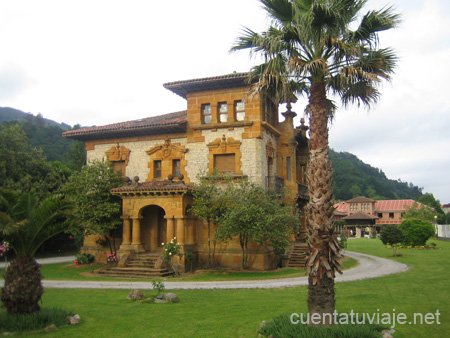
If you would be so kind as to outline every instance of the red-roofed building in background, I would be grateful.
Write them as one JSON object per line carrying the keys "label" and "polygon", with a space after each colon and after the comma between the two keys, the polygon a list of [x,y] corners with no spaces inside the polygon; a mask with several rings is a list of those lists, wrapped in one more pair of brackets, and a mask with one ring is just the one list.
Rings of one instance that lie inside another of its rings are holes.
{"label": "red-roofed building in background", "polygon": [[345,221],[346,225],[339,225],[339,230],[348,230],[348,234],[352,236],[361,237],[368,233],[373,236],[375,231],[379,233],[383,226],[389,224],[401,224],[403,215],[406,212],[417,202],[418,207],[422,207],[422,204],[410,199],[404,200],[383,200],[377,201],[361,196],[353,199],[335,204],[334,221]]}
{"label": "red-roofed building in background", "polygon": [[450,203],[446,204],[445,204],[441,206],[441,207],[445,214],[448,214],[450,211]]}

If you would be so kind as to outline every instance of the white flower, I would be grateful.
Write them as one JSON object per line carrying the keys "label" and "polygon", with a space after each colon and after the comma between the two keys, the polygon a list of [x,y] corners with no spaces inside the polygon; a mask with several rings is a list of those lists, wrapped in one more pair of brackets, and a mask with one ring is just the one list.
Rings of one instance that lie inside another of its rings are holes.
{"label": "white flower", "polygon": [[171,251],[169,254],[170,255],[172,255]]}
{"label": "white flower", "polygon": [[162,243],[163,247],[165,244],[166,243]]}
{"label": "white flower", "polygon": [[174,240],[176,240],[176,237],[174,237]]}

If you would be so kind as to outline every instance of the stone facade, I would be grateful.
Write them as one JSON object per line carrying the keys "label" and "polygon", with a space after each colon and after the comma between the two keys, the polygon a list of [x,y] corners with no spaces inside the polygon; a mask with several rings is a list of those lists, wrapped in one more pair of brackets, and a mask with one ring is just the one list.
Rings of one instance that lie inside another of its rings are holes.
{"label": "stone facade", "polygon": [[[272,189],[286,188],[293,192],[292,203],[305,204],[306,197],[298,193],[304,185],[307,150],[306,127],[294,128],[293,119],[295,115],[290,109],[283,113],[284,121],[279,123],[278,108],[267,97],[246,95],[249,87],[246,83],[247,73],[212,78],[173,82],[163,86],[187,100],[187,111],[152,117],[145,119],[98,127],[88,128],[67,132],[63,136],[86,142],[87,160],[108,160],[134,183],[111,191],[123,199],[123,235],[120,241],[119,259],[123,263],[128,256],[144,252],[161,252],[163,243],[176,237],[183,253],[192,252],[197,263],[202,264],[207,261],[208,241],[205,222],[189,214],[189,207],[192,203],[192,187],[198,180],[216,170],[236,178],[246,179]],[[240,267],[241,253],[239,245],[235,240],[227,244],[218,244],[216,248],[216,261],[225,266]],[[276,263],[276,258],[271,249],[252,244],[250,248],[249,265],[255,269],[271,269]],[[99,256],[98,249],[92,245],[93,240],[88,238],[85,242],[85,249],[93,251]],[[184,256],[175,260],[179,270],[185,270],[187,265]],[[303,220],[303,232],[307,221]]]}

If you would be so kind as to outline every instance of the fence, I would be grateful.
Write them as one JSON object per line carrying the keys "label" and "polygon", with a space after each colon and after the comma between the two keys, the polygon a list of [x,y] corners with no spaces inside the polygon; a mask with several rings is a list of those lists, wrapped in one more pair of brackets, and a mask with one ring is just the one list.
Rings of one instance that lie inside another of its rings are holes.
{"label": "fence", "polygon": [[436,229],[436,232],[439,239],[450,240],[450,225],[446,224],[447,225],[437,224],[435,225]]}

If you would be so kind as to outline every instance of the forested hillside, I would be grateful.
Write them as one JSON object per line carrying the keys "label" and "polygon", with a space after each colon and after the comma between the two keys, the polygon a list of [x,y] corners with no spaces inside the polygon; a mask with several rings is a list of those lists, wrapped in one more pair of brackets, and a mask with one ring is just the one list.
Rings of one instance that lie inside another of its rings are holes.
{"label": "forested hillside", "polygon": [[69,125],[61,124],[45,118],[39,114],[36,116],[11,108],[0,108],[0,125],[9,126],[19,124],[26,134],[28,143],[31,146],[42,150],[47,161],[59,161],[65,163],[67,160],[67,154],[70,150],[71,145],[75,142],[72,140],[66,139],[61,136],[64,131],[71,129]]}
{"label": "forested hillside", "polygon": [[397,180],[388,179],[385,174],[381,169],[375,168],[363,162],[353,154],[346,152],[338,152],[331,150],[330,155],[333,165],[334,172],[333,176],[334,182],[334,190],[335,198],[339,200],[347,200],[359,196],[363,196],[377,200],[382,199],[416,199],[422,196],[422,189],[411,183],[404,182]]}
{"label": "forested hillside", "polygon": [[36,116],[30,113],[26,113],[20,110],[12,108],[6,107],[0,107],[0,124],[4,122],[13,120],[17,121],[30,122],[35,119],[40,119],[40,124],[43,126],[57,126],[65,131],[71,129],[71,127],[64,123],[59,123],[49,119],[44,118],[40,113]]}

